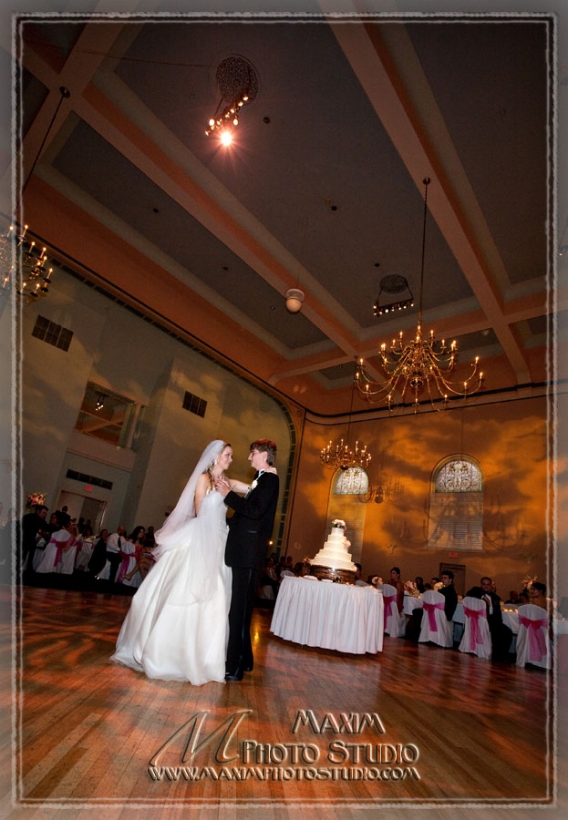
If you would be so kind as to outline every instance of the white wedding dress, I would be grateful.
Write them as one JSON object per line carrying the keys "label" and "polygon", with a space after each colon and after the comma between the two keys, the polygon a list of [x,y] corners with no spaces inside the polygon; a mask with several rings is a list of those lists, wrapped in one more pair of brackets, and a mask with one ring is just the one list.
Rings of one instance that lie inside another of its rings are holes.
{"label": "white wedding dress", "polygon": [[197,686],[210,681],[224,682],[231,583],[231,572],[224,562],[224,551],[227,534],[226,507],[222,496],[214,490],[203,497],[198,516],[191,519],[176,532],[176,546],[160,556],[132,599],[131,606],[118,636],[116,651],[111,659],[145,673],[149,678],[185,680]]}

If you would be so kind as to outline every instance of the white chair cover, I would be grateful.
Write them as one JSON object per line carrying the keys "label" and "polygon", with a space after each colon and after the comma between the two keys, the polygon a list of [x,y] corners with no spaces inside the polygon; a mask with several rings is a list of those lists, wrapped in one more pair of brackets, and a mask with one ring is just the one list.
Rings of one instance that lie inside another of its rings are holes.
{"label": "white chair cover", "polygon": [[516,648],[517,657],[516,664],[524,667],[527,663],[547,669],[551,668],[551,647],[548,628],[548,614],[546,610],[533,604],[528,604],[518,607],[519,623],[519,630],[517,635]]}
{"label": "white chair cover", "polygon": [[465,619],[464,632],[458,648],[460,652],[464,652],[476,654],[479,658],[491,658],[492,652],[492,644],[487,617],[487,607],[485,601],[472,597],[465,597],[462,601]]}
{"label": "white chair cover", "polygon": [[384,632],[392,637],[400,637],[404,636],[406,629],[406,618],[403,613],[399,613],[396,601],[397,595],[396,587],[389,584],[384,584],[382,590],[384,605]]}
{"label": "white chair cover", "polygon": [[419,638],[419,642],[433,642],[440,646],[447,648],[453,646],[453,623],[447,620],[444,609],[445,603],[445,599],[442,594],[433,590],[427,590],[422,594],[423,608],[423,614]]}

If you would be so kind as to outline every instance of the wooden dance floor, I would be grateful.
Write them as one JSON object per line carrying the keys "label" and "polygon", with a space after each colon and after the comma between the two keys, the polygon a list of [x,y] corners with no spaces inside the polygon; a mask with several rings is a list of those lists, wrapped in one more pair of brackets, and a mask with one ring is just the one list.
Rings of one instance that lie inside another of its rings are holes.
{"label": "wooden dance floor", "polygon": [[[10,719],[4,715],[2,757],[4,776],[14,767],[12,794],[6,783],[0,807],[1,818],[169,818],[194,814],[206,818],[302,818],[326,814],[326,818],[372,817],[387,808],[390,816],[415,818],[417,809],[428,810],[428,817],[477,817],[481,808],[495,817],[527,816],[542,808],[548,816],[561,810],[554,802],[555,780],[566,776],[556,751],[553,675],[542,670],[493,663],[452,650],[386,637],[382,654],[358,656],[302,647],[274,637],[270,632],[271,609],[254,610],[255,669],[239,683],[210,683],[197,688],[186,683],[158,681],[109,662],[120,626],[131,602],[127,596],[25,587],[13,602],[18,643],[13,669],[17,692],[13,744],[9,742]],[[10,665],[8,587],[2,587],[3,660]],[[3,690],[9,685],[10,672],[4,668]],[[560,732],[566,735],[564,717],[560,716]]]}

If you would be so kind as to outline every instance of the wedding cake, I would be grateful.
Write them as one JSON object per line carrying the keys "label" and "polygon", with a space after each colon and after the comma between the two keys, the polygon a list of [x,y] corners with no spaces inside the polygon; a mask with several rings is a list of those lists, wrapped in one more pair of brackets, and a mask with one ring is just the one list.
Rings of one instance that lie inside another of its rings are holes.
{"label": "wedding cake", "polygon": [[326,540],[323,547],[311,561],[311,573],[321,579],[326,578],[343,582],[354,582],[357,566],[352,562],[348,547],[352,546],[345,536],[345,522],[336,519],[332,523],[331,531]]}

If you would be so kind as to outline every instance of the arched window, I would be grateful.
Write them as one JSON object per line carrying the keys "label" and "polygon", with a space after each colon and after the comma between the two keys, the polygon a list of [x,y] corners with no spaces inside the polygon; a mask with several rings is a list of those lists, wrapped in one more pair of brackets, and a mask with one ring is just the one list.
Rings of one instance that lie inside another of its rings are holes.
{"label": "arched window", "polygon": [[339,471],[335,479],[333,493],[337,495],[361,495],[368,492],[369,483],[366,471],[360,467],[351,467],[343,471]]}
{"label": "arched window", "polygon": [[473,458],[464,456],[451,456],[439,464],[433,472],[431,489],[427,548],[442,550],[481,551],[483,547],[482,540],[483,508],[483,476],[479,465]]}

